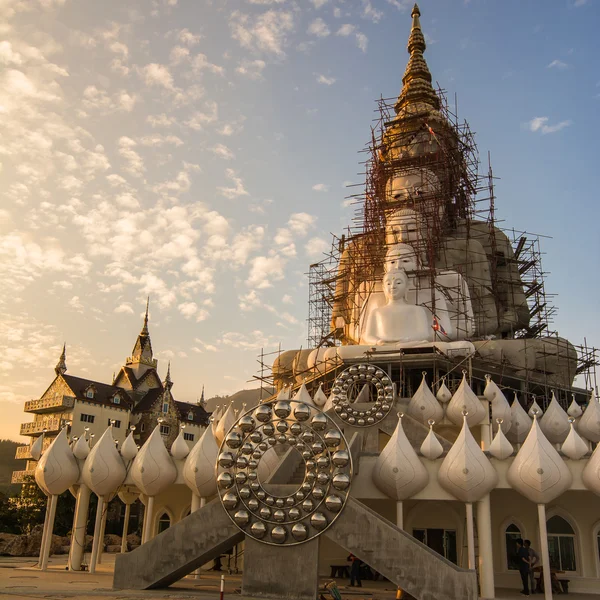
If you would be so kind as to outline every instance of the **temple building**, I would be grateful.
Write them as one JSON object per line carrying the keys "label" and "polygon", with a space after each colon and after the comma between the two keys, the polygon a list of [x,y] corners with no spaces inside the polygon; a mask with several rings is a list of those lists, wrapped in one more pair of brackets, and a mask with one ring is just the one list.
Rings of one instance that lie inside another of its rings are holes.
{"label": "temple building", "polygon": [[[66,489],[78,490],[69,568],[80,571],[90,493],[96,494],[100,505],[115,494],[127,505],[139,501],[146,507],[141,547],[116,557],[114,588],[163,588],[199,570],[228,549],[242,549],[242,596],[311,600],[319,597],[318,576],[339,577],[350,553],[416,600],[495,599],[497,587],[528,591],[529,579],[520,577],[516,540],[529,539],[540,556],[531,577],[534,588],[549,600],[556,591],[597,592],[600,585],[600,417],[595,368],[598,363],[596,349],[577,346],[552,331],[537,241],[524,234],[509,235],[496,224],[492,170],[482,178],[473,134],[449,109],[443,91],[434,89],[425,56],[425,39],[415,4],[408,44],[409,59],[397,102],[379,101],[380,123],[372,137],[364,193],[356,196],[357,216],[352,229],[335,239],[330,257],[310,267],[309,347],[280,353],[264,381],[275,388],[275,394],[252,407],[215,411],[201,438],[189,449],[182,429],[168,451],[163,423],[151,424],[161,408],[175,426],[182,413],[172,402],[170,376],[160,383],[145,324],[131,357],[110,386],[96,387],[106,412],[115,394],[125,394],[138,427],[115,449],[122,433],[103,412],[103,435],[91,450],[85,434],[69,447],[69,429],[64,427],[48,449],[37,448],[36,482],[49,494],[51,508]],[[89,564],[93,573],[101,553],[102,511],[96,514],[94,545]],[[84,406],[93,382],[68,393]],[[42,570],[48,565],[48,543],[39,555]],[[62,363],[58,363],[57,382],[68,385]],[[52,509],[45,530],[52,532]]]}
{"label": "temple building", "polygon": [[107,427],[112,424],[115,440],[120,446],[132,430],[137,445],[145,443],[160,417],[160,432],[166,444],[170,447],[183,425],[185,441],[192,445],[199,439],[208,424],[209,415],[204,407],[204,389],[199,401],[195,404],[178,401],[173,397],[170,364],[164,382],[160,378],[157,371],[158,361],[154,358],[148,327],[148,311],[147,307],[142,329],[136,341],[131,355],[110,384],[94,381],[67,373],[65,345],[55,369],[55,378],[40,398],[25,402],[24,412],[34,414],[34,421],[21,424],[20,435],[31,437],[31,444],[17,448],[16,458],[27,459],[26,469],[13,473],[12,483],[21,483],[35,472],[36,461],[32,457],[31,448],[38,439],[43,451],[48,447],[61,429],[67,425],[71,439],[87,436],[91,441],[98,440]]}

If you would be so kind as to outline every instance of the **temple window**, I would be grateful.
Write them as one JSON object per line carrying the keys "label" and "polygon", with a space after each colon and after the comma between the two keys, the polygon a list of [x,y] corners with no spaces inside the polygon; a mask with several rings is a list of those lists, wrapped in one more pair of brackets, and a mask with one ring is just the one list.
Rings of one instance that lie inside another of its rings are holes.
{"label": "temple window", "polygon": [[183,436],[184,436],[184,440],[189,441],[194,441],[195,437],[195,435],[191,433],[184,433]]}
{"label": "temple window", "polygon": [[94,423],[95,417],[94,415],[85,414],[81,414],[80,416],[80,420],[81,422]]}
{"label": "temple window", "polygon": [[160,434],[163,435],[169,435],[170,431],[170,426],[161,424],[160,427]]}
{"label": "temple window", "polygon": [[108,421],[108,426],[110,426],[112,424],[114,428],[120,428],[121,426],[121,421],[119,420],[114,420],[109,418]]}
{"label": "temple window", "polygon": [[547,522],[548,541],[550,561],[551,568],[562,571],[577,571],[575,548],[575,533],[571,525],[562,517],[557,515],[550,518]]}
{"label": "temple window", "polygon": [[113,402],[115,404],[120,404],[121,398],[120,400],[120,396],[116,395],[115,397],[114,395]]}
{"label": "temple window", "polygon": [[171,520],[168,514],[167,513],[163,513],[160,517],[158,523],[158,533],[160,534],[171,526]]}
{"label": "temple window", "polygon": [[167,402],[165,402],[164,404],[163,402],[162,411],[164,413],[168,413],[169,409],[169,406]]}
{"label": "temple window", "polygon": [[141,423],[140,430],[143,433],[145,430],[145,423]]}
{"label": "temple window", "polygon": [[94,389],[92,388],[88,388],[86,391],[86,398],[94,399]]}
{"label": "temple window", "polygon": [[508,570],[519,570],[519,561],[517,555],[516,540],[520,539],[523,535],[519,527],[512,522],[505,530],[506,552],[506,562]]}
{"label": "temple window", "polygon": [[188,420],[192,421],[194,417],[193,411],[192,413],[191,410],[188,414]]}

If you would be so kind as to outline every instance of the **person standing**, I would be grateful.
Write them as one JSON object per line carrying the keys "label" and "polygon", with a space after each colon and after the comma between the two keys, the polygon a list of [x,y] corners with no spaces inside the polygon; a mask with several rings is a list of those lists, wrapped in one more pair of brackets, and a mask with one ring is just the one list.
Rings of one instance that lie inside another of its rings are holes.
{"label": "person standing", "polygon": [[535,593],[536,589],[534,567],[539,566],[540,562],[540,557],[538,553],[531,547],[531,540],[524,540],[524,547],[528,550],[529,554],[530,562],[530,568],[529,573],[531,593]]}
{"label": "person standing", "polygon": [[352,554],[350,554],[346,560],[351,561],[350,576],[350,585],[355,587],[355,582],[358,587],[362,587],[360,575],[361,560],[357,557]]}
{"label": "person standing", "polygon": [[529,550],[524,547],[524,542],[522,538],[516,539],[517,551],[517,558],[519,566],[519,570],[523,586],[523,590],[521,591],[521,595],[528,596],[530,595],[529,588],[529,579],[530,565]]}

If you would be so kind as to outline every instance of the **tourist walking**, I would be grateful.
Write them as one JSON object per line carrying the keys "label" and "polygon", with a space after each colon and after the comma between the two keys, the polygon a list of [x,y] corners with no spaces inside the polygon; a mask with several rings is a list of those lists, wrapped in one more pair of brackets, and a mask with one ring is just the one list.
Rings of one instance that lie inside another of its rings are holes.
{"label": "tourist walking", "polygon": [[529,554],[530,564],[529,570],[530,586],[531,593],[535,593],[536,589],[534,567],[539,566],[540,562],[540,557],[538,553],[531,547],[531,540],[524,540],[524,547],[528,550]]}
{"label": "tourist walking", "polygon": [[519,570],[523,586],[523,590],[521,591],[521,595],[528,596],[530,595],[529,588],[529,579],[530,565],[529,550],[524,547],[524,542],[522,538],[516,539],[517,549],[517,561],[518,559]]}
{"label": "tourist walking", "polygon": [[351,561],[350,576],[350,585],[355,587],[355,582],[358,587],[362,587],[360,575],[360,569],[362,562],[360,559],[352,554],[350,554],[346,560]]}

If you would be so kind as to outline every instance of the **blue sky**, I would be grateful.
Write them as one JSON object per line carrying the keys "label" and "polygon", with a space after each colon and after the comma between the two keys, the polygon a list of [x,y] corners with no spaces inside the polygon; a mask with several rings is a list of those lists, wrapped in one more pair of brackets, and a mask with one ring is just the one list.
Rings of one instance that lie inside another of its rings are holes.
{"label": "blue sky", "polygon": [[[406,63],[411,3],[398,0],[105,0],[0,0],[0,127],[0,371],[1,435],[15,438],[24,400],[39,396],[51,380],[62,342],[67,340],[69,373],[107,382],[129,354],[139,330],[146,296],[151,295],[151,336],[162,376],[170,359],[177,399],[195,401],[204,383],[208,395],[241,389],[255,372],[257,352],[305,345],[308,290],[304,273],[352,217],[353,209],[343,205],[348,182],[360,183],[360,151],[368,140],[376,97],[398,96]],[[552,236],[543,245],[547,292],[558,293],[556,328],[574,342],[600,345],[598,307],[598,136],[600,116],[600,44],[596,30],[600,14],[597,0],[457,1],[435,0],[420,2],[430,71],[451,98],[457,93],[460,116],[471,122],[483,159],[490,149],[497,182],[497,214],[505,226]]]}

